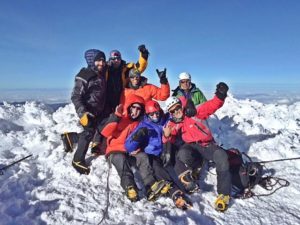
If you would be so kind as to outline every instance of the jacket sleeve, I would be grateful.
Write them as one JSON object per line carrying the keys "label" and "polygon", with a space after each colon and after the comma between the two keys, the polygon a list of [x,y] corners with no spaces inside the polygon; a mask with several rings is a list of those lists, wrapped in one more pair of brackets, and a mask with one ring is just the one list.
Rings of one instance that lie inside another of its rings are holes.
{"label": "jacket sleeve", "polygon": [[116,129],[117,129],[119,121],[121,120],[121,118],[117,116],[113,113],[112,113],[108,119],[104,122],[101,128],[98,129],[100,130],[102,135],[107,138],[107,137],[111,136]]}
{"label": "jacket sleeve", "polygon": [[127,73],[125,71],[129,71],[130,69],[134,68],[138,70],[139,70],[140,73],[142,73],[146,70],[148,63],[147,59],[143,58],[141,52],[139,58],[139,59],[137,63],[130,62],[126,64],[125,68],[124,66],[124,71],[123,73]]}
{"label": "jacket sleeve", "polygon": [[214,98],[198,106],[197,111],[197,115],[195,116],[201,119],[206,119],[216,111],[223,106],[224,102],[224,101],[220,99],[216,96],[214,96]]}
{"label": "jacket sleeve", "polygon": [[203,93],[199,90],[199,92],[197,92],[195,98],[196,96],[195,101],[194,100],[193,98],[193,100],[195,104],[196,105],[202,104],[203,103],[207,101],[207,100]]}
{"label": "jacket sleeve", "polygon": [[140,128],[145,127],[140,123],[134,130],[127,138],[125,142],[125,148],[128,153],[130,153],[140,148],[145,145],[146,140],[143,139],[145,138],[138,140],[133,140],[132,137],[139,129]]}
{"label": "jacket sleeve", "polygon": [[150,84],[149,83],[149,87],[151,92],[152,99],[153,98],[156,100],[163,101],[167,100],[167,99],[170,95],[170,87],[169,83],[165,84],[161,84],[161,86],[160,88],[154,85]]}
{"label": "jacket sleeve", "polygon": [[136,62],[135,67],[140,71],[138,72],[143,73],[147,67],[148,63],[147,59],[143,58],[141,52],[139,58],[139,59],[137,63]]}
{"label": "jacket sleeve", "polygon": [[84,96],[86,92],[87,81],[79,77],[76,77],[75,80],[75,85],[72,92],[71,99],[71,100],[75,107],[76,112],[80,119],[81,116],[82,118],[83,113],[86,112],[86,108],[84,102]]}

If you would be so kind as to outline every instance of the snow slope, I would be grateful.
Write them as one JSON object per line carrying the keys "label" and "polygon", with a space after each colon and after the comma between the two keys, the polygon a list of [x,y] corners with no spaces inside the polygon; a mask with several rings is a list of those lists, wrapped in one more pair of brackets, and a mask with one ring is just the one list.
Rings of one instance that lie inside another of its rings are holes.
{"label": "snow slope", "polygon": [[[0,225],[33,224],[98,224],[102,217],[107,203],[107,181],[108,165],[103,156],[94,159],[88,152],[87,156],[92,168],[89,176],[78,175],[71,166],[72,153],[65,154],[59,135],[65,131],[73,131],[80,132],[74,108],[71,104],[62,107],[55,111],[42,103],[26,102],[25,104],[13,105],[6,103],[0,106],[0,163],[1,167],[30,154],[32,157],[6,170],[0,178]],[[124,197],[116,171],[112,168],[109,182],[110,192],[109,198],[110,202],[108,216],[101,224],[151,224],[162,225],[179,224],[183,225],[212,224],[300,224],[300,160],[267,164],[273,175],[290,180],[290,186],[279,190],[271,196],[241,200],[233,200],[230,208],[224,214],[214,211],[213,205],[216,195],[216,178],[214,172],[203,174],[201,181],[201,192],[190,196],[194,205],[193,209],[185,212],[175,208],[172,201],[167,198],[161,198],[156,202],[147,202],[144,198],[136,203],[132,203]],[[210,119],[209,123],[217,142],[226,147],[235,147],[247,153],[256,160],[268,160],[300,156],[300,101],[289,105],[264,104],[253,100],[238,100],[229,95],[224,106]],[[256,193],[265,193],[263,189],[256,187]]]}

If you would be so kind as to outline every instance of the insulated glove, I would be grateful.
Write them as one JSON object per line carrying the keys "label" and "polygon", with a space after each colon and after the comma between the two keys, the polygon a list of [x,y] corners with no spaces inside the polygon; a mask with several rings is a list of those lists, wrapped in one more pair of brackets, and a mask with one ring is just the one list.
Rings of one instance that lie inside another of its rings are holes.
{"label": "insulated glove", "polygon": [[166,77],[166,69],[165,67],[163,71],[159,71],[157,68],[156,71],[157,72],[159,79],[160,77],[160,83],[163,84],[167,84],[168,82],[167,78]]}
{"label": "insulated glove", "polygon": [[89,125],[91,122],[94,117],[95,119],[95,117],[92,113],[88,112],[85,112],[80,119],[80,124],[85,127]]}
{"label": "insulated glove", "polygon": [[192,117],[196,115],[197,113],[196,107],[195,106],[192,100],[193,99],[188,99],[187,102],[185,109],[185,115],[188,117]]}
{"label": "insulated glove", "polygon": [[143,128],[139,128],[132,136],[132,140],[135,141],[139,141],[148,135],[148,129],[145,127],[141,127]]}
{"label": "insulated glove", "polygon": [[216,87],[216,91],[215,93],[218,98],[222,100],[225,100],[226,96],[227,98],[227,93],[229,89],[229,88],[226,83],[222,82],[220,82]]}
{"label": "insulated glove", "polygon": [[163,150],[160,157],[163,163],[163,166],[166,167],[171,163],[171,144],[172,143],[168,142],[164,144],[163,145]]}
{"label": "insulated glove", "polygon": [[144,44],[143,44],[139,46],[138,47],[139,52],[140,51],[143,58],[147,60],[149,55],[149,52],[146,48]]}

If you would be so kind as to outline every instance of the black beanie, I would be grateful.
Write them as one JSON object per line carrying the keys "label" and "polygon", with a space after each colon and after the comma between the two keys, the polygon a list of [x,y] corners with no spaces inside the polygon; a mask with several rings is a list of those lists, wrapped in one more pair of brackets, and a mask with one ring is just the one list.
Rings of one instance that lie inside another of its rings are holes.
{"label": "black beanie", "polygon": [[99,51],[95,57],[94,60],[95,61],[93,62],[102,60],[106,61],[106,57],[104,53],[105,52]]}

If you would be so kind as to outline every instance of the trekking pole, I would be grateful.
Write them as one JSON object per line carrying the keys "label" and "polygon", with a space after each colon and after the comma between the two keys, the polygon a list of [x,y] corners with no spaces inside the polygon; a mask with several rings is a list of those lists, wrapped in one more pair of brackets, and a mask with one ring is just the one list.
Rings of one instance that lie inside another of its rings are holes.
{"label": "trekking pole", "polygon": [[256,163],[263,163],[261,164],[274,162],[283,161],[287,161],[300,159],[300,157],[296,157],[294,158],[290,158],[280,159],[265,161],[260,161]]}
{"label": "trekking pole", "polygon": [[14,162],[8,165],[1,168],[0,169],[0,175],[1,175],[5,174],[3,172],[10,167],[28,158],[32,156],[32,154],[31,154],[23,158],[21,158],[21,159]]}

